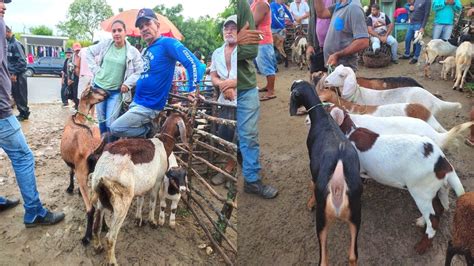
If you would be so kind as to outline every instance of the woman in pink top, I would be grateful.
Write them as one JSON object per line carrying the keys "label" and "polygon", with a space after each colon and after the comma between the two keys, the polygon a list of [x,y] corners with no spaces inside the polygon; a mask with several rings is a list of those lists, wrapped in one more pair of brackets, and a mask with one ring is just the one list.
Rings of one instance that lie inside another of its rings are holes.
{"label": "woman in pink top", "polygon": [[257,66],[260,73],[266,77],[268,85],[259,91],[266,91],[266,95],[260,98],[261,101],[264,101],[276,98],[274,91],[276,64],[276,60],[273,45],[273,39],[271,31],[271,15],[270,6],[267,0],[256,0],[252,3],[251,8],[257,29],[263,32],[263,37],[259,44],[258,56],[256,58]]}

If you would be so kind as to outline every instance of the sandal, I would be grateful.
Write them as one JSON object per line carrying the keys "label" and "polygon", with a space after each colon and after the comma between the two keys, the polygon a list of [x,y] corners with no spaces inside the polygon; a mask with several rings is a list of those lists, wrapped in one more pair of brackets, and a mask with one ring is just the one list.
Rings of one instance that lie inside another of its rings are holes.
{"label": "sandal", "polygon": [[269,90],[265,87],[264,88],[260,88],[259,87],[258,92],[266,92]]}
{"label": "sandal", "polygon": [[277,97],[276,95],[272,95],[270,96],[266,96],[260,97],[260,101],[266,101],[271,100],[277,98]]}

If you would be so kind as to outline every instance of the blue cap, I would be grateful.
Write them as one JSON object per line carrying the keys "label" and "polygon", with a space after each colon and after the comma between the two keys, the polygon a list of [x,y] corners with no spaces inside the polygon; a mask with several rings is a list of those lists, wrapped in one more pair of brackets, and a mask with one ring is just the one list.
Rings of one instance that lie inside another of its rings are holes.
{"label": "blue cap", "polygon": [[2,2],[6,3],[10,3],[12,1],[10,0],[5,0]]}
{"label": "blue cap", "polygon": [[146,19],[150,20],[155,19],[157,20],[158,19],[155,13],[152,9],[146,8],[142,8],[144,9],[139,10],[139,12],[138,12],[135,24],[135,27],[138,27],[140,19]]}

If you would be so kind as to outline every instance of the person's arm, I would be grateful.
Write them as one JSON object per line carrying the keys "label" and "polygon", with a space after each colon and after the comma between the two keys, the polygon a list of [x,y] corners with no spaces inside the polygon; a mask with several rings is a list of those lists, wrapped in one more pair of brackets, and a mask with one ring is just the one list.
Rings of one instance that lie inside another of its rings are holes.
{"label": "person's arm", "polygon": [[[307,52],[307,56],[309,56],[314,53],[314,49],[315,47],[319,47],[319,44],[317,39],[315,35],[316,35],[316,16],[314,8],[310,8],[310,15],[308,29],[308,37],[307,39],[308,43]],[[313,0],[308,0],[308,4],[312,6],[313,6]]]}
{"label": "person's arm", "polygon": [[387,31],[385,35],[385,38],[389,38],[387,37],[392,33],[394,26],[393,22],[392,24],[390,19],[386,14],[385,19],[386,17],[385,22],[387,26]]}
{"label": "person's arm", "polygon": [[426,0],[425,7],[424,17],[421,26],[420,31],[423,32],[428,20],[430,14],[431,6],[431,0]]}
{"label": "person's arm", "polygon": [[107,41],[104,41],[100,42],[95,45],[89,46],[86,51],[86,59],[90,70],[95,76],[97,73],[100,69],[100,65],[96,62],[95,57],[99,55],[101,50],[106,46]]}
{"label": "person's arm", "polygon": [[284,11],[288,16],[293,23],[295,20],[292,15],[290,11],[288,9],[285,4],[282,4]]}
{"label": "person's arm", "polygon": [[302,2],[302,4],[305,10],[306,10],[305,12],[301,18],[301,20],[305,19],[310,17],[309,7],[308,3],[304,2]]}
{"label": "person's arm", "polygon": [[368,31],[369,35],[374,37],[378,37],[378,38],[380,37],[377,32],[375,32],[373,28],[372,20],[369,16],[366,20]]}
{"label": "person's arm", "polygon": [[181,43],[178,41],[173,39],[169,39],[176,43],[168,43],[167,47],[169,53],[173,58],[181,63],[186,70],[188,77],[188,86],[189,92],[193,92],[195,90],[195,86],[201,81],[204,71],[200,62],[192,52]]}
{"label": "person's arm", "polygon": [[255,26],[258,27],[263,20],[265,16],[270,10],[268,6],[268,5],[263,2],[260,2],[256,4],[255,9],[253,12],[253,17],[255,22]]}
{"label": "person's arm", "polygon": [[17,53],[16,55],[18,58],[18,60],[16,64],[18,71],[17,75],[18,74],[25,70],[27,65],[26,56],[20,43],[19,42],[15,42],[16,52]]}
{"label": "person's arm", "polygon": [[462,9],[462,4],[460,0],[454,0],[454,2],[453,9],[455,13],[459,13]]}
{"label": "person's arm", "polygon": [[136,48],[129,44],[128,48],[130,48],[133,55],[132,63],[134,71],[123,83],[123,85],[127,86],[128,90],[129,89],[136,85],[137,80],[139,79],[141,74],[143,71],[143,63],[142,58],[140,53]]}
{"label": "person's arm", "polygon": [[333,13],[329,10],[331,9],[326,8],[324,3],[323,0],[314,0],[314,8],[316,12],[318,18],[324,19],[328,19],[331,18],[332,14]]}
{"label": "person's arm", "polygon": [[237,52],[237,60],[253,60],[257,56],[258,52],[258,44],[261,39],[260,36],[262,36],[263,32],[256,30],[255,27],[253,15],[250,9],[250,7],[246,0],[237,0],[237,10],[240,10],[237,13],[238,18],[237,19],[238,32],[237,39],[238,43]]}

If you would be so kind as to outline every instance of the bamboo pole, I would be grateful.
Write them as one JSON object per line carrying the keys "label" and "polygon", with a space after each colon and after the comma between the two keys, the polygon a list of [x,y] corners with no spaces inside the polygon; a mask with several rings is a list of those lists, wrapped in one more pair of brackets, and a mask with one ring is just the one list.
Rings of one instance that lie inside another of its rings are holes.
{"label": "bamboo pole", "polygon": [[203,184],[216,199],[224,203],[226,202],[226,199],[223,197],[212,188],[205,180],[196,170],[191,167],[192,168],[189,168],[187,163],[184,162],[181,158],[177,157],[176,157],[179,162],[190,169],[191,170],[187,172],[189,173],[191,172],[197,179],[199,181]]}
{"label": "bamboo pole", "polygon": [[232,155],[232,154],[225,152],[215,147],[199,140],[195,139],[195,143],[204,148],[214,152],[231,159],[235,161],[237,161],[237,159],[236,155]]}
{"label": "bamboo pole", "polygon": [[217,224],[213,221],[212,217],[207,213],[202,205],[191,195],[188,196],[193,200],[193,201],[201,210],[209,220],[211,222],[214,227],[234,251],[235,252],[237,252],[237,248],[235,246],[228,238],[225,234],[224,232],[220,231],[220,230]]}
{"label": "bamboo pole", "polygon": [[205,131],[197,129],[195,129],[195,132],[199,135],[205,137],[210,140],[214,140],[216,142],[221,145],[232,153],[236,154],[237,152],[237,145],[231,142],[229,142],[220,138]]}
{"label": "bamboo pole", "polygon": [[195,218],[196,220],[204,231],[208,238],[211,242],[214,247],[225,261],[227,265],[234,265],[230,259],[223,251],[219,244],[215,241],[207,227],[205,226],[195,211],[191,206],[191,205],[188,201],[188,200],[183,199],[183,201],[191,212]]}
{"label": "bamboo pole", "polygon": [[208,120],[212,122],[215,122],[222,125],[234,127],[235,129],[236,125],[236,121],[234,120],[225,119],[216,117],[209,115],[208,115],[201,111],[198,111],[198,116]]}
{"label": "bamboo pole", "polygon": [[[192,157],[205,164],[212,169],[222,174],[227,178],[233,181],[233,182],[237,182],[237,179],[225,171],[209,162],[205,159],[201,157],[194,154],[190,154]],[[177,148],[183,151],[185,151],[187,150],[179,145],[176,145]]]}

